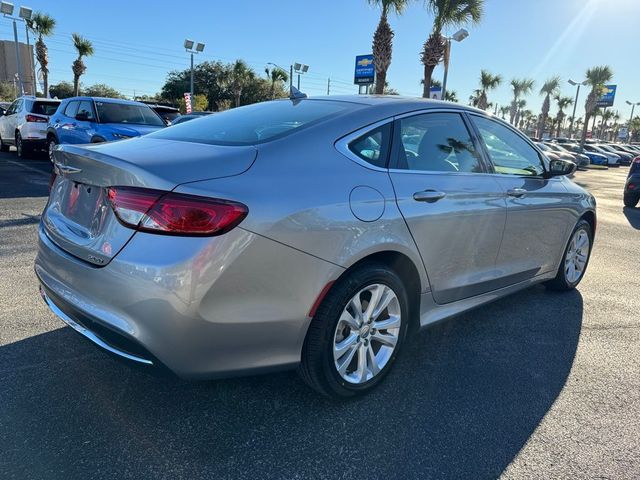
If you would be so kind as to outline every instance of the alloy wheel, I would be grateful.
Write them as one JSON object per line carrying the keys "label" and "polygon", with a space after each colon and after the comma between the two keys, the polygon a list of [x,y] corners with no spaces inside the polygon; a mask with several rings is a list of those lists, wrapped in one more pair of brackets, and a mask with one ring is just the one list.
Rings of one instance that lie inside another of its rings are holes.
{"label": "alloy wheel", "polygon": [[50,139],[48,143],[48,151],[49,159],[52,163],[54,161],[53,156],[54,150],[56,146],[56,144],[55,140],[51,139]]}
{"label": "alloy wheel", "polygon": [[589,235],[586,230],[579,228],[574,234],[569,245],[565,259],[565,275],[568,282],[572,284],[577,282],[584,273],[589,255],[590,243]]}
{"label": "alloy wheel", "polygon": [[333,343],[333,355],[335,368],[340,376],[349,383],[360,384],[367,382],[380,373],[390,360],[398,342],[402,323],[400,303],[396,294],[389,286],[381,284],[372,284],[362,289],[350,299],[342,313],[336,327]]}

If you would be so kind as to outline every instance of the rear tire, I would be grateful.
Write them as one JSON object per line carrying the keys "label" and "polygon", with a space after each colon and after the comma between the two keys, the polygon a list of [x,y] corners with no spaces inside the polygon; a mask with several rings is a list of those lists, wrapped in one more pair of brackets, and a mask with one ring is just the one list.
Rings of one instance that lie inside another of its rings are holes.
{"label": "rear tire", "polygon": [[[390,370],[402,346],[409,323],[408,295],[402,280],[395,271],[381,263],[366,263],[337,281],[322,302],[310,324],[303,346],[301,364],[298,371],[304,382],[323,395],[341,398],[350,397],[367,393],[381,382]],[[375,302],[369,310],[370,300]]]}
{"label": "rear tire", "polygon": [[57,144],[55,137],[51,136],[47,139],[47,154],[49,159],[53,164],[54,160],[53,157],[53,153]]}
{"label": "rear tire", "polygon": [[3,152],[7,152],[10,150],[10,146],[4,143],[0,137],[0,151]]}
{"label": "rear tire", "polygon": [[[586,220],[580,219],[574,229],[564,252],[556,277],[544,284],[548,289],[558,291],[566,291],[574,289],[580,282],[584,276],[588,265],[593,244],[593,231],[591,225]],[[587,242],[584,244],[584,235],[586,235]],[[579,275],[575,274],[580,269]]]}
{"label": "rear tire", "polygon": [[626,194],[624,194],[623,199],[624,206],[630,208],[634,208],[638,203],[640,199],[640,195]]}
{"label": "rear tire", "polygon": [[22,159],[27,158],[30,156],[31,151],[30,147],[26,146],[23,141],[20,132],[16,133],[15,142],[17,157]]}

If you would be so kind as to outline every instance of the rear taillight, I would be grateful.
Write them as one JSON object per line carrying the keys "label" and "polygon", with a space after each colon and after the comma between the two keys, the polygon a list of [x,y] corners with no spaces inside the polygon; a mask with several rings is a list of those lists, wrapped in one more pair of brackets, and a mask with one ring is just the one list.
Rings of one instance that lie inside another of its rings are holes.
{"label": "rear taillight", "polygon": [[634,163],[639,164],[640,164],[640,156],[639,156],[634,159]]}
{"label": "rear taillight", "polygon": [[29,114],[25,116],[27,122],[40,122],[45,123],[48,121],[47,118],[35,115],[31,115]]}
{"label": "rear taillight", "polygon": [[163,234],[194,236],[211,236],[223,234],[237,226],[247,215],[248,209],[245,205],[225,200],[140,188],[122,187],[109,187],[108,192],[108,199],[119,221],[127,227],[142,231]]}

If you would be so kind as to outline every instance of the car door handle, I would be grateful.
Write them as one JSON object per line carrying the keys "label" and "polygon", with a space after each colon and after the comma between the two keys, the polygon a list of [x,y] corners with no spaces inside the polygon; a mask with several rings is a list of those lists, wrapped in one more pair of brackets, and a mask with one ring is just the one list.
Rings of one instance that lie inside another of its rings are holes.
{"label": "car door handle", "polygon": [[507,190],[507,195],[513,197],[519,198],[524,196],[527,192],[525,189],[519,188],[515,188]]}
{"label": "car door handle", "polygon": [[432,190],[427,190],[414,193],[413,197],[415,201],[423,202],[432,203],[436,202],[446,196],[446,193],[438,191]]}

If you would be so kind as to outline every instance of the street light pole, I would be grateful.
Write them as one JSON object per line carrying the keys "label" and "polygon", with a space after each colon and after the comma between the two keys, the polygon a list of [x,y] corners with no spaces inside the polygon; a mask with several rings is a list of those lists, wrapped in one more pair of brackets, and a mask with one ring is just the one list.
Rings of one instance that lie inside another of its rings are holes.
{"label": "street light pole", "polygon": [[190,90],[191,100],[193,103],[194,89],[194,54],[203,52],[206,44],[199,42],[194,42],[193,40],[185,39],[183,46],[188,53],[190,53]]}
{"label": "street light pole", "polygon": [[446,37],[446,48],[444,66],[444,73],[442,85],[442,100],[446,100],[446,92],[448,76],[449,65],[451,50],[451,40],[456,40],[454,41],[460,42],[467,38],[469,34],[467,30],[461,29],[450,37]]}
{"label": "street light pole", "polygon": [[194,89],[194,53],[190,51],[190,92],[192,97],[192,101],[193,101]]}
{"label": "street light pole", "polygon": [[23,82],[21,62],[19,50],[17,31],[17,24],[15,19],[13,19],[13,25],[14,39],[16,54],[16,65],[18,78],[18,82],[20,86],[20,91],[21,95],[24,95],[24,84]]}
{"label": "street light pole", "polygon": [[572,116],[571,119],[569,130],[569,136],[571,140],[573,137],[573,128],[578,100],[580,89],[581,86],[586,84],[586,80],[585,82],[576,82],[570,79],[567,82],[573,86],[577,86],[576,96],[575,98]]}
{"label": "street light pole", "polygon": [[16,21],[19,20],[25,22],[25,23],[31,19],[32,15],[32,8],[21,6],[19,10],[19,18],[13,16],[14,7],[13,3],[5,1],[0,1],[0,11],[6,18],[10,18],[13,22],[14,42],[15,44],[17,77],[20,88],[20,93],[24,96],[24,84],[18,40],[17,27]]}

